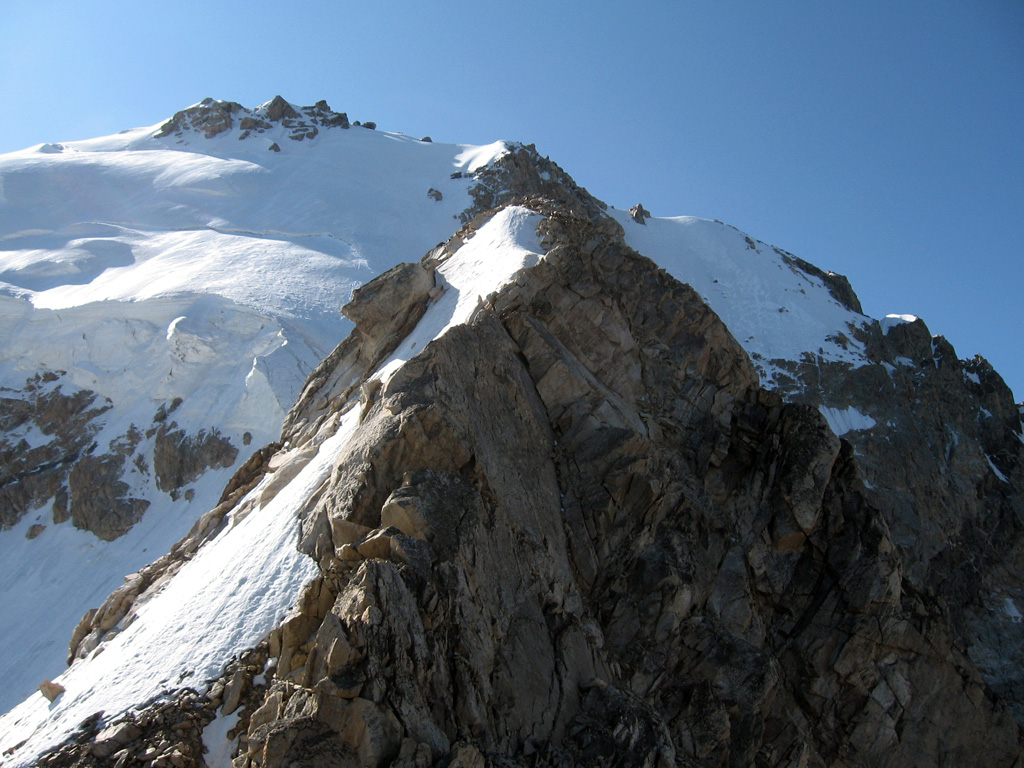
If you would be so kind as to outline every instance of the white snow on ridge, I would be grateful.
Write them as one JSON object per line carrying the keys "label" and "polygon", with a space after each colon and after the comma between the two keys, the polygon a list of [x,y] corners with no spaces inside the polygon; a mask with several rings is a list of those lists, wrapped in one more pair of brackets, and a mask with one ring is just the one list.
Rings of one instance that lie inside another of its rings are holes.
{"label": "white snow on ridge", "polygon": [[1014,600],[1010,597],[1006,597],[1003,602],[1003,610],[1006,616],[1008,616],[1011,622],[1016,623],[1021,623],[1024,618],[1016,606]]}
{"label": "white snow on ridge", "polygon": [[505,142],[499,141],[491,144],[475,147],[468,147],[456,157],[456,164],[463,172],[471,174],[493,162],[509,152]]}
{"label": "white snow on ridge", "polygon": [[436,281],[446,289],[442,296],[430,306],[413,331],[372,376],[386,382],[401,365],[421,351],[425,345],[453,326],[466,322],[482,300],[508,283],[519,270],[535,265],[544,253],[536,231],[540,216],[523,207],[512,206],[501,210],[447,261],[436,270]]}
{"label": "white snow on ridge", "polygon": [[842,409],[820,405],[818,410],[826,420],[835,434],[840,437],[850,432],[870,429],[878,423],[871,417],[861,413],[853,406]]}
{"label": "white snow on ridge", "polygon": [[820,279],[789,265],[773,247],[752,240],[728,225],[694,217],[650,218],[641,226],[623,211],[608,210],[624,228],[628,245],[659,264],[677,279],[692,286],[718,314],[758,368],[762,386],[770,387],[779,371],[771,360],[801,361],[809,354],[827,361],[845,362],[856,368],[866,363],[861,343],[853,339],[849,325],[862,325],[867,318],[844,307],[834,298]]}
{"label": "white snow on ridge", "polygon": [[988,463],[990,468],[999,480],[1005,483],[1009,483],[1010,481],[1000,469],[993,462],[991,457],[986,454],[986,459]]}

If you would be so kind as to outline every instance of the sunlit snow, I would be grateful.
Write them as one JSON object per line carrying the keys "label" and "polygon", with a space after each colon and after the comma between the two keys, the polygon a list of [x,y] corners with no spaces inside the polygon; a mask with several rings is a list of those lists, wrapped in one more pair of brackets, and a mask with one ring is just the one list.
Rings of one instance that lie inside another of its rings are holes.
{"label": "sunlit snow", "polygon": [[509,281],[517,271],[536,264],[543,252],[536,231],[539,216],[520,206],[511,206],[500,211],[477,232],[452,258],[437,269],[436,280],[444,289],[442,296],[430,306],[413,333],[408,336],[374,375],[384,382],[406,361],[419,352],[429,341],[442,335],[448,328],[466,321],[483,299]]}
{"label": "sunlit snow", "polygon": [[675,278],[692,286],[723,321],[752,359],[761,376],[761,385],[771,387],[776,377],[787,373],[772,361],[802,361],[808,354],[813,359],[846,363],[857,368],[866,362],[862,345],[853,338],[851,329],[869,320],[839,304],[819,278],[809,275],[788,263],[774,247],[755,241],[728,225],[694,217],[650,218],[641,226],[626,213],[614,209],[610,212],[624,228],[628,244],[666,269]]}
{"label": "sunlit snow", "polygon": [[918,320],[918,316],[907,314],[890,314],[879,321],[882,332],[888,334],[891,329],[897,326],[912,323]]}

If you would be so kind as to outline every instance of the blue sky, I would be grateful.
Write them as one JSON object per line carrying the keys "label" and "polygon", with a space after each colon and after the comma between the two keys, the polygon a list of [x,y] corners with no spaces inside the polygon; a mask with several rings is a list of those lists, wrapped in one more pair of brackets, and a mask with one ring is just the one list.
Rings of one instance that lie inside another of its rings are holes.
{"label": "blue sky", "polygon": [[641,202],[656,215],[694,215],[720,219],[827,269],[848,274],[868,314],[915,313],[952,342],[962,358],[981,352],[1002,373],[1020,401],[1024,396],[1024,368],[1019,337],[1024,325],[1024,8],[1020,0],[942,0],[894,2],[766,1],[538,2],[303,2],[139,3],[0,0],[0,153],[47,141],[75,140],[156,122],[207,96],[257,105],[277,94],[304,105],[323,99],[355,120],[375,120],[381,128],[444,141],[482,143],[506,138],[534,143],[598,197],[619,208]]}

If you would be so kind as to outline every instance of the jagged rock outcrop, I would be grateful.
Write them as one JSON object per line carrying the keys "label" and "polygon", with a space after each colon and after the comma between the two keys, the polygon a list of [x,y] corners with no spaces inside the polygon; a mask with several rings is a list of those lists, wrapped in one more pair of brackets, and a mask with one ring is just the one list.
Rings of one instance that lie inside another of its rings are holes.
{"label": "jagged rock outcrop", "polygon": [[215,428],[190,434],[165,419],[182,403],[180,398],[159,408],[145,432],[132,423],[123,433],[102,442],[95,440],[106,425],[104,416],[112,407],[111,401],[91,391],[70,386],[63,371],[46,371],[29,378],[20,390],[7,390],[0,416],[0,527],[10,528],[30,512],[49,506],[49,517],[55,525],[70,519],[75,526],[109,542],[125,533],[140,520],[152,502],[140,496],[130,482],[152,478],[159,489],[174,494],[213,467],[231,467],[239,451]]}
{"label": "jagged rock outcrop", "polygon": [[68,519],[67,477],[75,462],[88,451],[100,426],[96,420],[111,407],[91,391],[82,389],[66,392],[61,387],[62,372],[44,371],[28,379],[19,391],[6,391],[0,402],[0,527],[9,528],[19,521],[24,514],[54,498],[54,523]]}
{"label": "jagged rock outcrop", "polygon": [[206,98],[198,104],[176,113],[155,135],[159,138],[173,135],[179,137],[190,131],[203,134],[205,138],[210,139],[234,127],[237,120],[240,132],[238,139],[245,139],[254,133],[260,135],[277,123],[291,130],[288,137],[297,141],[315,138],[321,128],[350,128],[347,114],[334,112],[324,99],[314,105],[296,108],[279,95],[260,107],[250,110],[237,103]]}
{"label": "jagged rock outcrop", "polygon": [[[700,296],[624,245],[620,229],[584,212],[585,197],[573,207],[536,200],[547,258],[480,303],[470,322],[452,328],[382,382],[372,374],[438,295],[433,272],[473,236],[473,223],[420,264],[398,267],[364,288],[346,310],[358,328],[313,374],[286,423],[280,452],[258,464],[282,472],[322,446],[344,412],[359,408],[360,425],[303,509],[299,545],[321,568],[293,615],[267,638],[268,684],[254,683],[256,666],[236,668],[192,701],[192,722],[208,717],[213,704],[240,714],[234,765],[430,766],[435,765],[811,766],[1018,765],[1023,756],[1012,686],[1000,691],[977,649],[982,636],[964,590],[1020,583],[1017,478],[981,473],[978,505],[946,509],[957,484],[976,467],[937,466],[952,486],[933,492],[896,472],[890,486],[909,480],[904,497],[880,492],[885,437],[836,435],[813,401],[793,403],[760,388],[749,358]],[[996,419],[1015,413],[984,363],[946,364],[965,387],[963,407],[984,402]],[[50,765],[91,764],[99,738],[88,736],[48,758]],[[987,450],[1018,433],[1008,419],[1001,427],[979,421],[977,441]],[[928,396],[928,375],[914,382],[916,396],[943,407],[956,400],[938,380]],[[134,736],[129,754],[144,762],[170,750]],[[1007,646],[999,659],[1012,658],[1020,643],[997,627],[986,625]],[[1018,451],[992,462],[998,472],[1019,472]],[[888,343],[924,347],[919,328]],[[900,403],[891,412],[918,418],[914,404]],[[911,514],[921,520],[915,541],[906,539]],[[938,546],[952,525],[961,537]],[[972,554],[977,573],[963,570]]]}
{"label": "jagged rock outcrop", "polygon": [[196,435],[189,435],[172,422],[171,424],[162,423],[156,433],[154,447],[154,473],[157,486],[160,490],[173,492],[194,481],[210,468],[218,467],[227,468],[233,465],[238,455],[238,449],[214,427],[211,431],[201,430]]}
{"label": "jagged rock outcrop", "polygon": [[627,211],[637,224],[646,225],[646,219],[651,217],[650,212],[645,209],[642,204],[638,203]]}
{"label": "jagged rock outcrop", "polygon": [[619,225],[602,215],[608,206],[581,187],[553,161],[538,154],[534,145],[513,144],[505,154],[487,166],[478,169],[473,175],[475,182],[470,191],[475,203],[460,216],[463,224],[469,223],[476,216],[520,200],[535,198],[547,200],[573,213],[589,217],[599,228],[617,230]]}
{"label": "jagged rock outcrop", "polygon": [[129,463],[143,435],[134,428],[100,446],[94,439],[104,425],[103,415],[111,408],[111,402],[92,391],[66,386],[63,371],[47,371],[30,378],[21,390],[8,392],[0,419],[0,526],[10,528],[26,514],[50,502],[52,522],[58,524],[70,519],[77,528],[91,531],[104,540],[116,538],[138,521],[150,504],[147,500],[136,497],[125,480]]}
{"label": "jagged rock outcrop", "polygon": [[780,254],[786,262],[806,273],[820,278],[832,295],[839,303],[851,311],[863,314],[863,310],[860,301],[846,276],[830,271],[824,271],[806,261],[795,256],[779,248],[775,248],[776,252]]}

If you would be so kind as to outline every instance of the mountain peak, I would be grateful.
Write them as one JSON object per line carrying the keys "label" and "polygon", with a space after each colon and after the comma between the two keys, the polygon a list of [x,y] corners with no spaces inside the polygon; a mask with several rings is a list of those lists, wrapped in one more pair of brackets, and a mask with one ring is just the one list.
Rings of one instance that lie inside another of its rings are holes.
{"label": "mountain peak", "polygon": [[298,764],[410,768],[433,765],[751,765],[759,762],[860,767],[952,764],[968,753],[987,765],[1019,765],[1024,743],[1024,437],[1013,395],[983,358],[964,361],[917,317],[867,318],[847,281],[721,222],[609,208],[529,144],[454,145],[357,131],[324,101],[302,108],[278,96],[254,108],[207,98],[158,127],[0,158],[0,542],[4,611],[0,680],[0,760],[6,768],[137,763],[275,768]]}
{"label": "mountain peak", "polygon": [[349,128],[350,124],[346,112],[339,113],[332,110],[324,99],[311,106],[297,107],[277,94],[273,99],[254,109],[249,109],[236,102],[206,98],[197,104],[178,112],[157,130],[156,139],[171,136],[182,137],[188,133],[202,134],[208,140],[236,127],[241,131],[238,138],[243,140],[254,134],[262,134],[277,124],[289,130],[288,137],[294,140],[312,139],[318,134],[320,128]]}

